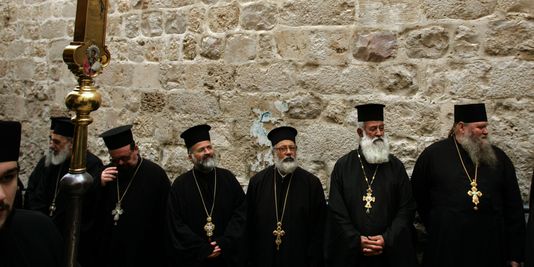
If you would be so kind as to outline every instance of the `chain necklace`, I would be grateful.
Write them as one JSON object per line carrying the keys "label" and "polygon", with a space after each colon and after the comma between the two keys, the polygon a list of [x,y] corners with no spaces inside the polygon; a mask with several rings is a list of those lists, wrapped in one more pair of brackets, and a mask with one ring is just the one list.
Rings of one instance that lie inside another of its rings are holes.
{"label": "chain necklace", "polygon": [[472,203],[474,204],[473,210],[478,210],[478,205],[480,202],[479,198],[483,195],[482,192],[477,189],[477,181],[478,167],[478,163],[475,164],[475,171],[474,176],[472,179],[468,172],[465,165],[463,160],[457,143],[455,138],[454,137],[454,141],[460,161],[465,172],[470,182],[471,189],[467,191],[468,197],[469,195],[472,199]]}
{"label": "chain necklace", "polygon": [[58,187],[59,182],[63,167],[64,162],[60,164],[60,166],[56,181],[54,195],[53,199],[50,206],[49,207],[49,216],[51,217],[53,216],[55,211],[56,211],[56,199],[59,192]]}
{"label": "chain necklace", "polygon": [[213,198],[212,205],[210,211],[211,212],[208,212],[203,196],[196,177],[195,172],[193,167],[192,171],[196,186],[200,195],[203,206],[204,209],[207,216],[206,221],[207,221],[205,225],[204,224],[204,229],[208,238],[208,241],[212,242],[211,241],[211,237],[213,236],[214,232],[215,226],[212,221],[212,215],[213,213],[216,196],[217,183],[217,179],[216,168],[214,168],[214,183]]}
{"label": "chain necklace", "polygon": [[116,190],[117,192],[117,201],[115,209],[113,209],[111,214],[113,215],[114,225],[117,225],[119,220],[120,214],[121,216],[124,212],[124,211],[121,206],[122,201],[136,176],[138,171],[140,167],[143,162],[143,158],[141,157],[140,156],[140,161],[125,190],[122,195],[123,196],[120,195],[119,184],[119,177],[117,176]]}
{"label": "chain necklace", "polygon": [[276,236],[275,241],[276,246],[278,251],[282,242],[282,238],[285,234],[285,232],[282,228],[282,223],[284,216],[287,202],[288,194],[291,185],[293,173],[292,172],[289,178],[289,182],[288,187],[286,190],[283,205],[282,213],[280,217],[279,218],[278,205],[276,181],[276,166],[274,171],[273,172],[274,193],[275,207],[276,217],[277,225],[276,223],[276,228],[273,232],[273,235]]}
{"label": "chain necklace", "polygon": [[366,213],[369,214],[372,207],[372,202],[375,202],[376,198],[372,194],[373,190],[372,189],[372,185],[375,179],[379,165],[376,166],[375,170],[370,182],[365,172],[363,162],[360,155],[359,151],[357,151],[357,153],[360,163],[362,170],[363,175],[368,186],[367,190],[366,191],[366,195],[361,199],[365,202],[364,206],[366,209]]}

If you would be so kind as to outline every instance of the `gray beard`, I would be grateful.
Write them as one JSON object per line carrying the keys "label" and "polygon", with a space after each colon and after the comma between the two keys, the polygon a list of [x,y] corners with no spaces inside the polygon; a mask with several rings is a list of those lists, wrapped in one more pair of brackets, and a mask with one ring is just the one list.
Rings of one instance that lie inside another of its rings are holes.
{"label": "gray beard", "polygon": [[475,137],[470,133],[468,133],[463,136],[457,138],[458,143],[464,148],[468,154],[471,160],[476,164],[484,164],[492,168],[495,168],[497,164],[497,157],[495,151],[492,146],[489,137],[485,139]]}
{"label": "gray beard", "polygon": [[194,157],[192,157],[193,165],[194,163],[194,168],[202,172],[206,172],[205,173],[212,171],[217,165],[217,161],[215,158],[215,154],[214,156],[198,160]]}
{"label": "gray beard", "polygon": [[49,150],[48,154],[46,155],[45,164],[46,167],[50,166],[50,164],[55,165],[59,165],[66,161],[66,159],[70,156],[70,152],[66,149],[61,151],[56,155],[52,152],[54,151]]}
{"label": "gray beard", "polygon": [[297,158],[287,157],[283,159],[279,159],[275,154],[274,158],[274,162],[275,166],[282,174],[286,174],[293,173],[298,166],[298,161],[295,159]]}
{"label": "gray beard", "polygon": [[376,137],[371,139],[365,133],[361,139],[360,143],[360,147],[364,156],[368,163],[374,164],[378,164],[385,163],[389,161],[389,141],[386,135],[382,138]]}

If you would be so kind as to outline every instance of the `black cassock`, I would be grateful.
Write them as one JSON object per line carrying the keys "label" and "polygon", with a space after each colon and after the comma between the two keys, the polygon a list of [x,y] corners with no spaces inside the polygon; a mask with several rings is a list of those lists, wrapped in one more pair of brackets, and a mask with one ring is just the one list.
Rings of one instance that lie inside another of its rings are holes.
{"label": "black cassock", "polygon": [[[484,165],[479,165],[477,178],[478,190],[482,192],[478,206],[478,210],[474,210],[472,199],[467,192],[471,189],[470,182],[461,164],[453,137],[451,137],[433,144],[424,150],[416,162],[412,177],[412,183],[414,196],[418,205],[418,211],[429,235],[423,259],[423,266],[434,267],[466,266],[473,267],[501,267],[511,260],[521,262],[523,257],[525,230],[525,222],[522,207],[522,201],[513,164],[503,151],[494,146],[498,161],[498,165],[494,169]],[[467,152],[458,144],[466,168],[472,178],[474,177],[475,167]]]}
{"label": "black cassock", "polygon": [[7,219],[5,224],[0,230],[0,265],[3,267],[32,267],[36,266],[45,267],[56,267],[65,266],[64,256],[63,241],[57,229],[50,219],[38,212],[26,210],[22,210],[14,209]]}
{"label": "black cassock", "polygon": [[[48,216],[50,215],[50,209],[57,187],[57,196],[55,202],[56,209],[51,217],[61,234],[66,237],[67,228],[68,224],[67,219],[67,210],[69,209],[70,201],[69,195],[61,189],[59,180],[69,171],[70,163],[70,159],[68,159],[60,165],[53,165],[45,166],[43,158],[34,169],[31,175],[34,182],[35,189],[30,189],[30,194],[25,204],[28,209],[39,211]],[[94,245],[94,236],[92,232],[97,209],[96,201],[100,182],[100,173],[103,165],[100,159],[88,151],[86,157],[86,164],[87,172],[94,178],[93,183],[89,189],[85,194],[82,201],[82,214],[80,230],[78,261],[83,264],[87,264],[88,260],[93,256],[92,252]]]}
{"label": "black cassock", "polygon": [[208,213],[211,211],[215,181],[215,172],[217,177],[216,193],[212,216],[212,221],[215,226],[214,233],[210,240],[217,242],[222,251],[221,255],[214,259],[206,259],[213,251],[204,228],[207,217],[193,174],[191,170],[177,177],[173,183],[169,197],[167,216],[167,228],[168,234],[167,243],[170,256],[171,266],[187,267],[222,266],[232,267],[240,265],[240,252],[242,248],[245,223],[244,200],[244,192],[234,175],[226,169],[217,168],[206,174],[195,169],[195,175],[203,197]]}
{"label": "black cassock", "polygon": [[[332,173],[331,178],[325,247],[326,265],[338,267],[354,266],[409,267],[417,265],[413,238],[413,221],[416,209],[409,181],[404,165],[394,156],[390,154],[388,163],[378,164],[368,164],[360,150],[361,156],[369,182],[371,181],[376,168],[378,167],[372,188],[375,199],[368,214],[363,198],[366,194],[368,186],[363,175],[357,149],[353,150],[338,160]],[[364,256],[361,247],[361,236],[374,236],[382,235],[385,242],[383,253],[377,256]]]}
{"label": "black cassock", "polygon": [[[253,267],[314,267],[323,266],[323,260],[322,246],[326,208],[325,196],[319,178],[299,167],[292,173],[283,178],[273,166],[269,166],[251,178],[247,192],[247,216],[248,266]],[[273,233],[277,226],[274,190],[275,174],[276,176],[278,211],[279,216],[282,220],[282,229],[286,232],[281,238],[282,242],[278,251],[275,242],[276,237]],[[286,191],[288,192],[285,212],[282,218],[282,213]]]}
{"label": "black cassock", "polygon": [[27,186],[25,190],[24,199],[24,208],[26,209],[30,209],[30,203],[36,202],[35,201],[35,192],[40,182],[40,180],[43,174],[43,170],[47,169],[46,168],[45,164],[46,160],[46,156],[41,157],[41,158],[32,172],[29,177]]}
{"label": "black cassock", "polygon": [[[138,162],[139,169],[136,175],[132,178],[136,168],[123,172],[119,171],[119,177],[112,182],[107,183],[102,189],[99,201],[99,210],[97,218],[96,236],[98,240],[94,250],[96,255],[92,266],[99,267],[107,266],[111,267],[160,266],[166,266],[164,244],[164,219],[168,193],[170,186],[170,182],[166,173],[160,166],[144,158]],[[122,212],[115,226],[114,216],[111,212],[115,209],[118,200],[117,187],[117,181],[119,186],[119,193],[122,198],[124,191],[128,188],[121,202]]]}
{"label": "black cassock", "polygon": [[532,176],[530,193],[529,208],[529,217],[527,227],[526,243],[525,258],[525,263],[524,267],[534,267],[534,187],[533,189],[534,183],[534,170]]}

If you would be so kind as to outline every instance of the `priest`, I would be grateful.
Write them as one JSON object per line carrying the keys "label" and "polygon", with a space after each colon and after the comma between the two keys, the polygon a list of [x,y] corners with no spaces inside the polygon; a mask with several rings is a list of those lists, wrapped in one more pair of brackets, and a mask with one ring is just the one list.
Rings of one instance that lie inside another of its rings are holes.
{"label": "priest", "polygon": [[245,223],[244,200],[244,193],[239,183],[233,173],[217,166],[217,154],[211,142],[209,131],[211,126],[204,124],[189,128],[181,134],[187,148],[189,160],[194,164],[192,169],[176,178],[173,182],[168,201],[167,222],[168,237],[167,242],[171,266],[190,267],[236,267],[241,265],[240,254],[243,248],[242,244]]}
{"label": "priest", "polygon": [[31,267],[35,266],[52,267],[64,266],[63,249],[63,242],[57,228],[47,216],[35,211],[17,209],[13,207],[17,184],[17,180],[19,172],[18,160],[20,148],[21,132],[21,123],[12,121],[0,121],[0,165],[0,266],[7,267]]}
{"label": "priest", "polygon": [[417,203],[420,216],[428,234],[428,240],[423,259],[423,266],[432,267],[466,266],[473,267],[488,267],[519,266],[522,260],[525,241],[525,223],[520,192],[513,163],[503,151],[491,143],[485,106],[483,103],[454,105],[454,123],[449,137],[432,144],[423,151],[416,162],[412,176],[413,193]]}
{"label": "priest", "polygon": [[269,131],[268,137],[272,145],[274,164],[261,171],[251,178],[247,192],[247,216],[248,266],[255,267],[317,267],[324,266],[323,249],[323,236],[326,208],[324,192],[319,178],[299,166],[297,158],[296,129],[288,126],[282,126]]}
{"label": "priest", "polygon": [[355,266],[392,267],[409,267],[416,266],[416,261],[413,237],[413,221],[416,208],[407,174],[404,165],[400,160],[390,153],[389,140],[385,132],[385,127],[383,111],[385,105],[379,104],[364,104],[356,107],[358,112],[358,125],[357,132],[360,138],[359,148],[351,151],[337,161],[332,172],[329,199],[329,209],[325,244],[326,252],[326,265],[333,267]]}
{"label": "priest", "polygon": [[140,267],[145,266],[165,266],[164,233],[164,220],[168,193],[170,186],[170,182],[166,173],[160,166],[148,159],[141,156],[139,147],[134,140],[132,130],[132,125],[124,125],[109,130],[101,134],[110,156],[110,164],[106,165],[100,176],[101,195],[98,202],[99,208],[97,219],[97,235],[98,241],[95,249],[96,255],[93,266],[103,266],[107,267],[118,266]]}

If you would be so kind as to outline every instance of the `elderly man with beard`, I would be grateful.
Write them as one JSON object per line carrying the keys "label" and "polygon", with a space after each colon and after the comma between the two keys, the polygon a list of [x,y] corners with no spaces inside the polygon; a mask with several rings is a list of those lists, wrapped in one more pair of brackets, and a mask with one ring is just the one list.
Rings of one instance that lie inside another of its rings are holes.
{"label": "elderly man with beard", "polygon": [[110,162],[101,173],[100,178],[101,193],[98,203],[99,208],[96,227],[97,244],[94,248],[94,256],[91,266],[99,267],[126,266],[130,267],[143,266],[166,266],[166,260],[164,242],[165,211],[170,184],[167,174],[159,165],[141,156],[137,145],[133,138],[132,125],[124,125],[109,130],[101,134],[110,156]]}
{"label": "elderly man with beard", "polygon": [[412,176],[412,185],[420,216],[428,234],[428,241],[423,260],[423,266],[432,267],[448,267],[453,266],[488,267],[518,266],[523,258],[523,249],[525,242],[525,223],[522,207],[522,201],[513,164],[502,150],[492,145],[489,139],[487,118],[484,104],[467,104],[454,106],[454,124],[450,136],[427,147],[418,158]]}
{"label": "elderly man with beard", "polygon": [[247,214],[248,266],[255,267],[317,267],[324,266],[323,249],[323,235],[326,207],[324,192],[320,180],[315,176],[300,167],[297,160],[297,147],[295,141],[297,131],[294,127],[282,126],[269,131],[268,137],[272,145],[274,164],[261,171],[251,178],[247,192]]}
{"label": "elderly man with beard", "polygon": [[[68,119],[60,119],[55,121],[55,125],[51,137],[49,149],[51,153],[47,155],[44,165],[37,165],[33,171],[32,176],[37,182],[37,186],[32,194],[28,199],[27,207],[32,210],[36,210],[51,217],[61,234],[66,235],[67,227],[67,213],[70,203],[68,193],[61,190],[60,181],[69,170],[71,159],[72,145],[72,140],[74,133],[74,124]],[[93,235],[91,232],[93,226],[97,208],[96,201],[99,182],[95,182],[84,195],[82,205],[82,219],[80,227],[80,243],[78,257],[78,261],[83,265],[90,259],[93,247]],[[86,164],[87,172],[97,181],[103,164],[100,159],[87,150],[86,159]]]}
{"label": "elderly man with beard", "polygon": [[188,152],[188,158],[193,164],[193,169],[179,176],[174,181],[169,196],[167,215],[167,226],[168,234],[167,242],[171,266],[192,267],[230,267],[239,266],[240,262],[239,253],[242,248],[243,229],[245,225],[244,198],[244,193],[235,176],[228,170],[217,167],[217,159],[215,150],[211,142],[209,131],[211,126],[205,124],[192,127],[183,132],[180,136],[184,139]]}
{"label": "elderly man with beard", "polygon": [[351,151],[339,159],[335,165],[331,177],[325,246],[326,265],[332,267],[358,266],[389,267],[407,267],[416,266],[415,250],[412,238],[412,224],[415,212],[415,206],[408,177],[402,162],[389,152],[388,138],[385,133],[383,112],[384,104],[365,104],[356,106],[358,113],[358,127],[357,132],[360,138],[360,145],[358,149]]}
{"label": "elderly man with beard", "polygon": [[0,266],[7,267],[31,267],[36,266],[53,267],[64,266],[63,249],[61,237],[58,231],[52,222],[50,218],[38,212],[19,209],[13,207],[17,186],[17,180],[19,171],[18,160],[20,148],[21,132],[21,123],[12,121],[0,121],[0,166]]}

